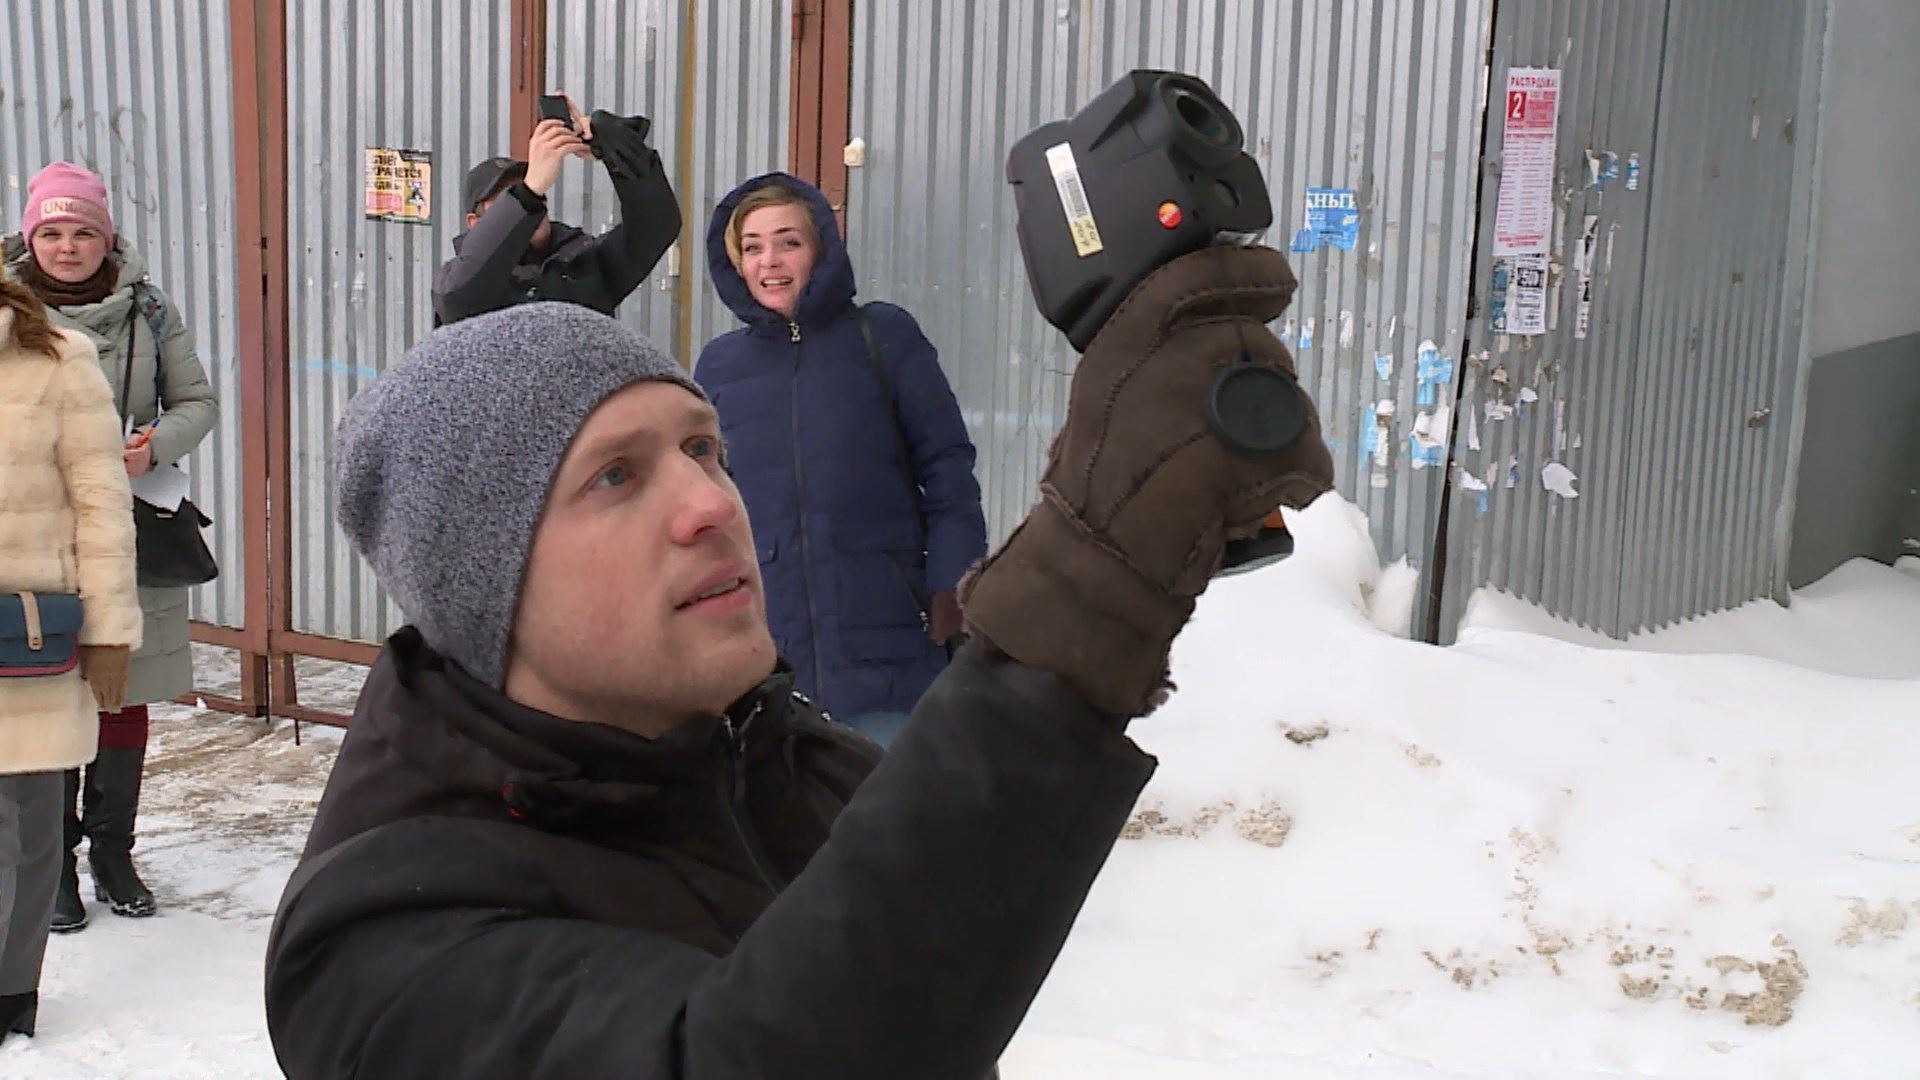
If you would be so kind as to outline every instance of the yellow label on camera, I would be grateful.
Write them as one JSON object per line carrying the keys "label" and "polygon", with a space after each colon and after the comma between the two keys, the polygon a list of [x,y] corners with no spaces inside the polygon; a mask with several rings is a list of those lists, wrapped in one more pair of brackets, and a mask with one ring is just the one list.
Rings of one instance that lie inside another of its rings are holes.
{"label": "yellow label on camera", "polygon": [[1046,158],[1051,169],[1078,255],[1084,257],[1101,252],[1104,248],[1090,205],[1087,199],[1074,156],[1069,144],[1063,143],[1046,149]]}

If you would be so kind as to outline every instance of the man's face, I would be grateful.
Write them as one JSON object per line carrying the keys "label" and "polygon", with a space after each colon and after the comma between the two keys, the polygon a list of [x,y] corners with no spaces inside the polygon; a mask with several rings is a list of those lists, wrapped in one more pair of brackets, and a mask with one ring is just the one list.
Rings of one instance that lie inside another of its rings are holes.
{"label": "man's face", "polygon": [[629,387],[602,402],[578,432],[558,470],[530,553],[507,666],[506,693],[517,702],[569,719],[612,724],[653,737],[696,716],[718,714],[769,675],[776,660],[748,519],[736,488],[723,469],[718,419],[710,406],[676,384],[646,381]]}

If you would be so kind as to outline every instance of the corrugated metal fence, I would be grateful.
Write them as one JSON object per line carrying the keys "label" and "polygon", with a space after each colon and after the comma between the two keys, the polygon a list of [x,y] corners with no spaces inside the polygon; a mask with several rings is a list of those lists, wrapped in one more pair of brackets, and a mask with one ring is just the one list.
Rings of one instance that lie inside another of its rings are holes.
{"label": "corrugated metal fence", "polygon": [[64,158],[94,170],[107,181],[116,228],[148,261],[151,279],[179,305],[222,406],[220,424],[189,460],[194,500],[217,521],[207,538],[222,568],[222,577],[193,593],[194,618],[235,627],[242,621],[244,574],[235,322],[234,164],[231,73],[225,3],[178,5],[114,0],[104,3],[48,3],[41,0],[0,0],[0,222],[0,232],[17,231],[28,179],[47,163]]}
{"label": "corrugated metal fence", "polygon": [[1303,224],[1307,188],[1351,189],[1361,214],[1353,249],[1326,247],[1292,256],[1302,287],[1280,330],[1294,346],[1304,378],[1322,409],[1338,462],[1340,490],[1368,511],[1383,556],[1425,563],[1445,472],[1395,446],[1370,454],[1377,402],[1389,400],[1408,418],[1422,395],[1417,358],[1425,341],[1451,358],[1463,336],[1489,0],[1274,4],[1251,0],[1085,2],[972,0],[935,5],[878,0],[856,5],[852,133],[866,142],[866,163],[852,175],[847,230],[865,294],[912,310],[939,350],[978,446],[993,536],[1008,533],[1029,508],[1047,445],[1061,420],[1075,354],[1038,316],[1027,288],[1003,172],[1007,147],[1036,124],[1067,115],[1130,69],[1158,66],[1205,77],[1238,114],[1270,184],[1276,219],[1268,241],[1282,248]]}
{"label": "corrugated metal fence", "polygon": [[[1448,539],[1448,570],[1440,630],[1447,637],[1475,588],[1490,585],[1616,637],[1784,590],[1784,539],[1776,529],[1795,408],[1794,373],[1800,359],[1808,172],[1817,68],[1804,54],[1820,40],[1820,5],[1630,0],[1602,5],[1557,1],[1500,5],[1494,44],[1494,86],[1503,87],[1508,67],[1562,67],[1547,298],[1547,334],[1527,337],[1498,333],[1489,320],[1505,304],[1510,264],[1491,255],[1504,110],[1489,111],[1487,204],[1481,216],[1477,286],[1487,300],[1472,328],[1454,451],[1458,466]],[[1576,497],[1548,490],[1542,474],[1550,466],[1571,472]],[[1590,325],[1581,326],[1582,282],[1590,277]]]}
{"label": "corrugated metal fence", "polygon": [[[509,135],[506,80],[498,75],[511,69],[509,10],[505,1],[428,0],[403,5],[370,0],[313,0],[287,6],[289,200],[289,363],[293,562],[293,629],[326,636],[376,641],[400,623],[399,614],[332,521],[332,436],[348,400],[431,328],[430,280],[464,223],[458,196],[465,168],[486,155],[507,152]],[[369,220],[363,216],[364,148],[413,148],[433,153],[431,226]]]}
{"label": "corrugated metal fence", "polygon": [[[849,183],[848,232],[864,295],[906,306],[938,346],[978,445],[992,533],[1002,537],[1026,511],[1045,449],[1060,421],[1074,356],[1033,310],[1002,173],[1006,147],[1038,122],[1067,115],[1131,67],[1174,67],[1206,77],[1241,117],[1269,181],[1277,219],[1267,242],[1292,247],[1302,289],[1280,325],[1325,416],[1342,492],[1367,510],[1381,553],[1431,571],[1446,496],[1448,572],[1437,625],[1447,635],[1473,587],[1492,584],[1613,634],[1773,592],[1783,543],[1775,526],[1793,423],[1820,3],[1502,1],[1488,0],[947,0],[865,0],[854,7],[850,130],[867,148]],[[430,279],[463,224],[458,187],[469,163],[508,148],[513,2],[319,0],[286,6],[293,630],[377,641],[400,617],[331,523],[332,433],[346,401],[430,328]],[[121,225],[183,308],[226,405],[220,429],[194,461],[196,496],[220,521],[213,538],[225,575],[195,597],[199,618],[236,625],[242,615],[231,84],[225,5],[0,3],[8,33],[0,45],[0,210],[15,220],[27,175],[53,157],[77,158],[107,176]],[[548,0],[548,82],[585,106],[648,114],[685,211],[682,240],[621,316],[688,360],[734,322],[706,285],[703,233],[713,204],[739,179],[786,164],[792,0]],[[1497,159],[1502,110],[1486,110],[1488,45],[1496,86],[1510,64],[1563,67],[1549,333],[1524,340],[1490,332],[1494,167],[1478,172],[1482,140]],[[426,149],[434,158],[432,225],[368,221],[362,214],[364,148]],[[573,164],[554,196],[557,216],[597,232],[618,210],[598,168]],[[1310,188],[1351,195],[1358,227],[1334,244],[1299,242]],[[1540,480],[1548,462],[1578,474],[1579,499],[1550,494]],[[1577,334],[1582,267],[1592,270],[1590,327]],[[1487,302],[1468,325],[1469,289]]]}

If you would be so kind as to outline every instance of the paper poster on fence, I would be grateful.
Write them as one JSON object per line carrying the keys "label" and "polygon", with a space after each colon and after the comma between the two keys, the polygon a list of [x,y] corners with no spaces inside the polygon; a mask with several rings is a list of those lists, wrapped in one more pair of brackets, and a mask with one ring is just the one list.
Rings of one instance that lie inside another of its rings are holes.
{"label": "paper poster on fence", "polygon": [[1316,244],[1351,252],[1355,248],[1360,215],[1355,190],[1348,188],[1319,188],[1309,187],[1306,194],[1306,213],[1307,229],[1311,231]]}
{"label": "paper poster on fence", "polygon": [[1544,255],[1525,255],[1515,257],[1506,309],[1507,332],[1516,335],[1540,335],[1546,332],[1547,261]]}
{"label": "paper poster on fence", "polygon": [[429,225],[431,218],[432,167],[430,151],[367,147],[365,151],[365,216],[370,219]]}
{"label": "paper poster on fence", "polygon": [[1500,181],[1496,211],[1494,256],[1546,253],[1552,225],[1552,193],[1560,69],[1512,68],[1507,75]]}
{"label": "paper poster on fence", "polygon": [[1591,324],[1591,313],[1593,290],[1593,268],[1598,236],[1598,215],[1590,214],[1584,216],[1582,236],[1576,256],[1576,267],[1578,278],[1577,311],[1574,336],[1576,340],[1584,340],[1588,335]]}

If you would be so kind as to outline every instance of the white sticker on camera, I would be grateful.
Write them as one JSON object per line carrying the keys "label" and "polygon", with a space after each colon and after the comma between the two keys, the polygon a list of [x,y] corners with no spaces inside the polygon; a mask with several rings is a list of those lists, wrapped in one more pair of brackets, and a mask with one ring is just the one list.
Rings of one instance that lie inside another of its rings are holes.
{"label": "white sticker on camera", "polygon": [[1081,258],[1101,252],[1104,248],[1084,189],[1073,153],[1069,144],[1063,143],[1047,148],[1046,157],[1051,169],[1077,252]]}

